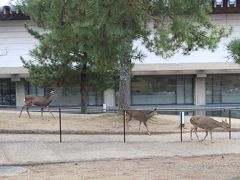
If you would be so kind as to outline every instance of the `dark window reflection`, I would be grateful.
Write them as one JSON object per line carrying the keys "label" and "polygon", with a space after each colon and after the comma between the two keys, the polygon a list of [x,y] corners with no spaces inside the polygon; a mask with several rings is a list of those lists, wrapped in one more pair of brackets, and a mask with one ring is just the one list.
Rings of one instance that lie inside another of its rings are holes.
{"label": "dark window reflection", "polygon": [[[29,94],[41,96],[47,95],[53,88],[57,95],[57,96],[52,103],[52,105],[66,105],[77,106],[81,105],[81,99],[80,88],[78,87],[56,87],[42,88],[36,87],[30,84],[29,83],[28,88]],[[91,88],[90,87],[88,94],[88,105],[91,106],[95,106],[102,105],[103,103],[103,92],[95,91],[91,90]]]}
{"label": "dark window reflection", "polygon": [[240,103],[240,79],[239,75],[208,75],[206,81],[206,100],[207,104],[230,103]]}
{"label": "dark window reflection", "polygon": [[0,79],[0,105],[14,105],[15,107],[16,103],[16,99],[15,84],[14,82],[11,82],[11,79]]}
{"label": "dark window reflection", "polygon": [[193,102],[193,77],[191,76],[185,76],[181,75],[183,76],[142,76],[134,77],[132,81],[131,93],[132,103],[133,105],[150,104],[192,104]]}

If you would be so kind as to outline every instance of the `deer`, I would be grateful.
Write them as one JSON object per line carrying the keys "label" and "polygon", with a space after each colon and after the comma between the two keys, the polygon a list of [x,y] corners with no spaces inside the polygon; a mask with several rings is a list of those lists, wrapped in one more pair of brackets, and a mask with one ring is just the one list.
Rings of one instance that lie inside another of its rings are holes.
{"label": "deer", "polygon": [[29,112],[29,108],[33,106],[33,105],[37,106],[41,108],[41,119],[43,116],[43,109],[47,107],[49,112],[50,112],[54,119],[55,119],[54,115],[53,114],[50,110],[49,105],[52,101],[53,97],[56,95],[55,91],[50,91],[50,93],[46,96],[38,96],[28,95],[25,97],[24,104],[22,107],[19,117],[20,118],[22,114],[23,109],[26,108],[26,110],[28,114],[29,118],[31,118]]}
{"label": "deer", "polygon": [[[220,122],[215,120],[215,119],[208,117],[209,116],[195,115],[197,116],[193,116],[190,118],[190,122],[192,125],[190,132],[190,139],[193,140],[192,137],[192,131],[194,130],[196,136],[199,142],[203,142],[206,138],[208,136],[208,132],[210,132],[211,143],[212,142],[213,144],[212,135],[212,130],[218,127],[220,127],[224,129],[226,131],[230,131],[230,125],[225,121]],[[197,134],[197,129],[200,128],[204,129],[206,133],[205,137],[201,140],[199,140],[199,138]]]}
{"label": "deer", "polygon": [[147,130],[149,137],[151,134],[149,130],[148,131],[147,121],[155,115],[159,114],[157,113],[157,109],[156,108],[154,109],[146,112],[142,111],[133,109],[129,109],[125,111],[126,113],[126,122],[128,130],[129,128],[129,124],[128,126],[129,120],[130,122],[133,118],[134,119],[139,121],[139,130],[140,132],[140,127],[142,122],[145,126]]}

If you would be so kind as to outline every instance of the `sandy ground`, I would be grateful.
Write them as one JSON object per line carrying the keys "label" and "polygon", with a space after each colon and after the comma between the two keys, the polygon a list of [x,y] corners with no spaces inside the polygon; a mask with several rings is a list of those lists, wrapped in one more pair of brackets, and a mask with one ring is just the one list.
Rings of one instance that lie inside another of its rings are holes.
{"label": "sandy ground", "polygon": [[162,157],[151,159],[123,160],[94,161],[90,162],[80,162],[60,164],[25,166],[28,170],[27,172],[17,176],[2,178],[8,180],[49,179],[47,180],[64,179],[81,179],[88,180],[92,179],[105,180],[150,180],[169,179],[171,180],[176,179],[180,179],[217,180],[240,180],[240,155],[222,155],[220,156],[184,157],[171,157],[173,158]]}
{"label": "sandy ground", "polygon": [[[93,114],[71,114],[63,113],[61,117],[62,121],[62,128],[63,132],[78,133],[123,133],[123,118],[122,114],[115,113]],[[0,111],[0,132],[6,131],[27,132],[44,132],[42,133],[50,132],[54,132],[58,133],[59,129],[59,114],[54,112],[55,119],[51,116],[49,112],[44,112],[43,119],[40,112],[30,112],[31,116],[31,119],[29,119],[26,112],[23,112],[22,117],[18,119],[19,111]],[[151,119],[147,122],[149,129],[152,133],[180,132],[179,123],[180,125],[180,116],[172,115],[168,115],[158,114]],[[140,133],[138,129],[139,125],[138,121],[133,120],[129,122],[130,128],[126,131],[130,133],[134,133],[147,134],[146,129],[142,123]],[[185,116],[185,127],[182,132],[189,132],[191,126],[189,120],[191,116]],[[240,119],[236,119],[232,118],[232,130],[240,128]],[[228,120],[228,118],[214,117],[217,120]]]}
{"label": "sandy ground", "polygon": [[[29,166],[25,166],[28,170],[27,172],[17,176],[9,177],[0,177],[0,179],[85,179],[97,179],[101,180],[124,179],[136,180],[147,179],[202,179],[223,179],[236,180],[240,179],[240,155],[231,155],[192,157],[162,157],[145,159],[127,160],[114,160],[100,161],[80,162],[57,164],[49,164]],[[89,133],[122,133],[123,127],[122,115],[118,114],[107,113],[103,114],[89,114],[85,115],[73,114],[62,114],[62,129],[66,132]],[[26,112],[23,113],[22,118],[18,118],[19,112],[15,111],[0,111],[0,131],[17,131],[15,132],[26,131],[40,132],[51,131],[58,131],[59,125],[58,114],[55,113],[56,119],[53,119],[46,111],[42,120],[39,112],[31,112],[32,118],[28,118]],[[169,115],[158,115],[151,119],[148,123],[150,131],[154,133],[179,132],[179,116]],[[131,126],[127,132],[138,133],[138,122],[132,121],[130,124]],[[232,128],[240,128],[240,120],[236,119],[232,119]],[[186,117],[184,132],[189,132],[190,127],[189,120],[190,117]],[[144,126],[142,126],[140,133],[146,134]],[[217,120],[221,120],[223,118],[216,118]]]}

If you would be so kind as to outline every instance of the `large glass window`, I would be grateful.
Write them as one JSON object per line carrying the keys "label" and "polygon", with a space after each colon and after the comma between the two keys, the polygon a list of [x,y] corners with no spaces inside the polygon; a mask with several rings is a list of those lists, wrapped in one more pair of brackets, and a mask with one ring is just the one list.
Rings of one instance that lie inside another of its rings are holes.
{"label": "large glass window", "polygon": [[[57,95],[57,96],[52,103],[52,105],[70,105],[72,106],[77,105],[75,106],[81,105],[81,99],[80,88],[78,87],[59,87],[45,88],[40,88],[33,86],[30,83],[28,86],[28,94],[36,95],[41,96],[47,95],[53,88]],[[104,104],[103,103],[103,94],[102,92],[92,91],[90,88],[90,91],[88,93],[88,105],[92,106],[96,106]]]}
{"label": "large glass window", "polygon": [[240,103],[240,75],[230,75],[226,76],[223,76],[222,81],[222,103]]}
{"label": "large glass window", "polygon": [[151,104],[192,104],[193,102],[193,77],[191,76],[174,76],[168,75],[170,76],[139,76],[132,78],[131,95],[132,105]]}
{"label": "large glass window", "polygon": [[207,76],[206,83],[206,100],[207,104],[212,104],[231,103],[240,103],[240,74],[238,75],[211,75]]}
{"label": "large glass window", "polygon": [[206,96],[206,103],[208,104],[212,104],[213,102],[213,80],[212,76],[210,76],[208,75],[206,79],[206,92],[205,90]]}
{"label": "large glass window", "polygon": [[0,105],[16,105],[16,100],[15,83],[10,81],[12,80],[10,79],[0,79]]}
{"label": "large glass window", "polygon": [[184,97],[185,99],[184,104],[193,104],[193,76],[184,76],[184,88],[185,86],[184,93],[185,91]]}

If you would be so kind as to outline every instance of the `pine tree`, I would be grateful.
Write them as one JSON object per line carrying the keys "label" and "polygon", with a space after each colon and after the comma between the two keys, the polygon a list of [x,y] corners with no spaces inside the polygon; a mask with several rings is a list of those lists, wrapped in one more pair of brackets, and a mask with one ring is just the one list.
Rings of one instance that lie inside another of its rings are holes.
{"label": "pine tree", "polygon": [[[61,55],[61,60],[69,59],[72,63],[70,56],[74,49],[74,56],[78,56],[84,52],[87,54],[88,59],[92,59],[96,67],[107,67],[106,69],[116,68],[119,64],[120,77],[119,86],[119,108],[122,109],[130,106],[130,89],[131,69],[134,59],[141,59],[143,56],[138,49],[133,49],[133,42],[137,40],[141,40],[142,44],[150,51],[164,57],[169,57],[179,51],[186,55],[201,48],[214,50],[221,38],[228,35],[230,31],[214,25],[209,21],[208,15],[211,11],[211,0],[80,0],[26,0],[25,9],[32,19],[40,25],[51,30],[51,34],[42,40],[49,46],[53,47],[47,40],[52,38],[54,43],[62,48],[57,47],[54,56]],[[43,55],[43,51],[48,51],[48,48],[44,48],[40,51],[36,53]],[[52,58],[41,56],[45,59]]]}
{"label": "pine tree", "polygon": [[234,63],[240,64],[240,39],[235,39],[233,40],[227,45],[227,49],[229,53],[228,57],[230,60],[234,60],[236,62]]}
{"label": "pine tree", "polygon": [[163,57],[169,57],[179,51],[186,55],[201,48],[214,50],[221,38],[226,36],[232,31],[213,25],[209,20],[208,15],[212,9],[212,0],[117,0],[88,0],[88,6],[87,21],[95,22],[91,24],[91,28],[98,32],[95,36],[96,41],[93,53],[97,59],[110,59],[120,62],[119,106],[120,109],[128,107],[130,103],[130,87],[131,69],[134,58],[138,58],[144,56],[137,49],[133,49],[133,42],[140,39],[142,43],[149,51],[154,53]]}
{"label": "pine tree", "polygon": [[31,1],[24,1],[28,4],[23,6],[25,13],[30,15],[33,21],[35,21],[41,28],[46,28],[46,32],[41,33],[30,27],[26,24],[25,26],[29,33],[38,39],[38,45],[29,52],[33,58],[32,60],[21,59],[24,65],[29,71],[29,80],[35,85],[40,87],[57,86],[63,87],[64,86],[70,86],[75,85],[80,82],[81,104],[81,113],[87,113],[87,105],[88,87],[101,91],[107,88],[114,88],[118,78],[118,69],[115,67],[117,64],[112,63],[105,66],[96,60],[93,56],[89,55],[88,50],[92,47],[88,43],[88,30],[83,28],[79,31],[78,27],[82,20],[77,18],[81,10],[75,15],[69,12],[73,9],[74,4],[68,4],[67,1],[38,1],[35,0]]}

